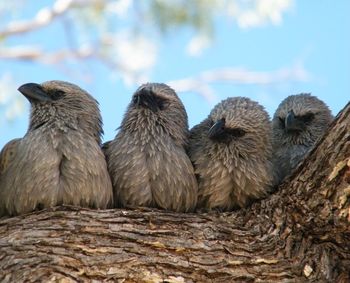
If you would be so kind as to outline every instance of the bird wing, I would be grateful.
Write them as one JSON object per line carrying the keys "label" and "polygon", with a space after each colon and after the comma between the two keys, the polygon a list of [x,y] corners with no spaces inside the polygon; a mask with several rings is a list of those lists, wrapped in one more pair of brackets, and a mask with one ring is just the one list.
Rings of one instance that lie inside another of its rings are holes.
{"label": "bird wing", "polygon": [[7,143],[3,148],[0,153],[0,217],[5,214],[6,210],[6,198],[3,196],[6,196],[6,192],[4,191],[2,174],[7,170],[7,169],[13,161],[15,157],[17,151],[17,147],[21,139],[17,138],[19,139],[14,139]]}
{"label": "bird wing", "polygon": [[7,169],[9,165],[12,161],[16,153],[17,147],[19,143],[22,140],[19,138],[15,139],[14,139],[7,143],[1,151],[0,154],[0,175]]}
{"label": "bird wing", "polygon": [[211,126],[211,120],[212,119],[208,118],[204,120],[199,124],[195,126],[190,130],[189,139],[188,146],[187,144],[186,150],[190,157],[194,155],[198,150],[200,148],[204,138],[208,135],[208,132]]}

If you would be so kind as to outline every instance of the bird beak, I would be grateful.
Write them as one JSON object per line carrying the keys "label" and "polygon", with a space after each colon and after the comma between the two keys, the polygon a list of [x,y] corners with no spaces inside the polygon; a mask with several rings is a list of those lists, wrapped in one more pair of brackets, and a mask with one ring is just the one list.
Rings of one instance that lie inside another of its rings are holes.
{"label": "bird beak", "polygon": [[287,132],[298,131],[302,131],[304,128],[304,124],[296,118],[293,110],[290,110],[287,115],[285,119],[285,128]]}
{"label": "bird beak", "polygon": [[218,136],[224,132],[225,123],[225,119],[221,119],[214,123],[214,125],[209,129],[208,133],[208,137],[212,139]]}
{"label": "bird beak", "polygon": [[134,103],[138,106],[142,106],[150,109],[151,111],[156,112],[160,109],[159,108],[156,97],[151,88],[146,86],[146,87],[139,89],[135,95]]}
{"label": "bird beak", "polygon": [[26,83],[28,84],[24,84],[18,88],[18,91],[22,93],[30,102],[45,102],[52,101],[52,100],[44,90],[40,84],[32,83]]}

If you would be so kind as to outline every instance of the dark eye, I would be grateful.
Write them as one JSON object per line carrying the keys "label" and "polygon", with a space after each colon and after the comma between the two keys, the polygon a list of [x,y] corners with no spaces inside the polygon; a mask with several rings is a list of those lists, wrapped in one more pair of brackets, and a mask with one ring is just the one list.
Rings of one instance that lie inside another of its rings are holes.
{"label": "dark eye", "polygon": [[155,96],[155,100],[157,105],[159,106],[157,107],[161,110],[164,110],[168,105],[167,101],[165,101],[167,100],[158,96]]}
{"label": "dark eye", "polygon": [[152,90],[148,88],[144,88],[135,93],[135,94],[132,99],[133,104],[147,108],[148,108],[155,112],[161,110],[163,110],[168,107],[169,103],[168,99],[155,94]]}
{"label": "dark eye", "polygon": [[135,104],[137,104],[139,100],[139,96],[138,95],[134,95],[132,99],[132,102]]}
{"label": "dark eye", "polygon": [[[221,118],[221,119],[217,121],[220,122],[221,127],[220,127],[223,131],[225,128],[226,119],[225,118]],[[212,120],[210,120],[210,122],[209,126],[211,127],[216,123]]]}
{"label": "dark eye", "polygon": [[281,117],[278,117],[280,124],[281,128],[284,129],[285,127],[285,119]]}
{"label": "dark eye", "polygon": [[51,92],[51,95],[50,95],[53,100],[57,100],[65,96],[65,91],[61,90],[55,90]]}
{"label": "dark eye", "polygon": [[308,113],[304,115],[299,117],[299,119],[301,119],[304,123],[308,123],[311,122],[314,118],[314,114],[312,113]]}
{"label": "dark eye", "polygon": [[234,128],[230,129],[226,129],[226,132],[229,134],[234,137],[238,137],[236,138],[244,136],[246,133],[246,131],[240,128]]}

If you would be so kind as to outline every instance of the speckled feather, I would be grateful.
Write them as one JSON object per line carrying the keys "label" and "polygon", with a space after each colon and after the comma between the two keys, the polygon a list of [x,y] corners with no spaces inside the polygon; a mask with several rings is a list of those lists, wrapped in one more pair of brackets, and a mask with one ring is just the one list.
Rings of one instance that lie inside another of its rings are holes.
{"label": "speckled feather", "polygon": [[[291,173],[304,158],[307,153],[311,150],[317,141],[325,132],[333,119],[333,117],[327,105],[316,97],[306,93],[303,93],[295,95],[290,95],[280,103],[275,113],[272,121],[273,133],[274,165],[277,178],[276,183],[280,183],[285,177]],[[286,133],[280,122],[280,117],[282,121],[290,110],[293,110],[296,116],[301,116],[310,113],[314,113],[314,118],[312,122],[308,124],[304,130],[299,132]]]}
{"label": "speckled feather", "polygon": [[66,93],[64,98],[52,102],[38,103],[32,103],[30,125],[27,133],[23,138],[10,141],[3,149],[0,156],[0,215],[5,214],[13,215],[26,213],[36,209],[63,204],[97,208],[106,208],[111,206],[113,201],[111,180],[108,174],[106,162],[100,146],[100,136],[102,132],[102,122],[97,102],[87,93],[75,85],[60,81],[50,81],[42,84],[43,89],[49,93],[57,89],[62,90]]}
{"label": "speckled feather", "polygon": [[185,151],[184,147],[188,138],[188,127],[187,116],[183,105],[173,90],[165,84],[150,83],[141,86],[135,94],[142,88],[150,88],[154,95],[162,98],[166,104],[165,109],[154,112],[146,107],[138,107],[132,101],[127,110],[118,133],[114,140],[104,145],[109,171],[113,182],[115,203],[119,206],[135,206],[156,207],[168,210],[183,212],[193,211],[197,201],[197,185],[192,165]]}
{"label": "speckled feather", "polygon": [[[191,129],[188,150],[189,155],[193,163],[197,177],[199,186],[198,207],[206,210],[217,209],[224,211],[228,211],[237,208],[247,206],[252,200],[261,198],[267,195],[272,183],[273,177],[271,158],[271,127],[268,114],[259,104],[247,98],[239,97],[235,97],[224,100],[214,107],[207,119]],[[244,136],[231,139],[228,143],[222,143],[209,138],[208,132],[213,123],[223,118],[226,120],[226,127],[243,129],[246,133]]]}

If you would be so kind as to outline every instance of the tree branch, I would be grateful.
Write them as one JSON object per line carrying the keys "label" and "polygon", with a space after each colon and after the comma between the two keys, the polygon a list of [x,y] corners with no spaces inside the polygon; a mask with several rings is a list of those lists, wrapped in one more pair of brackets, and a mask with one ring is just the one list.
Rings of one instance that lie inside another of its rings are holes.
{"label": "tree branch", "polygon": [[211,84],[223,82],[233,84],[253,84],[264,85],[295,81],[308,81],[311,77],[301,64],[295,64],[293,67],[280,69],[272,72],[260,72],[252,71],[241,68],[226,68],[207,71],[202,73],[197,76],[183,79],[170,81],[167,83],[179,92],[191,92],[198,93],[209,100],[213,100],[215,97]]}
{"label": "tree branch", "polygon": [[33,61],[36,62],[53,65],[58,65],[66,63],[71,62],[72,59],[76,60],[93,59],[91,58],[98,60],[104,64],[109,68],[113,69],[117,69],[123,72],[128,72],[125,68],[116,62],[104,55],[96,49],[90,46],[83,46],[79,48],[75,49],[64,49],[48,53],[47,53],[40,48],[35,46],[25,46],[21,47],[0,48],[0,59],[13,60]]}
{"label": "tree branch", "polygon": [[90,4],[94,4],[103,3],[103,0],[56,0],[51,8],[46,7],[38,11],[34,18],[30,20],[13,22],[9,23],[4,29],[0,30],[0,39],[8,36],[13,35],[31,32],[38,29],[48,25],[52,23],[57,17],[61,16],[74,6],[85,6]]}

